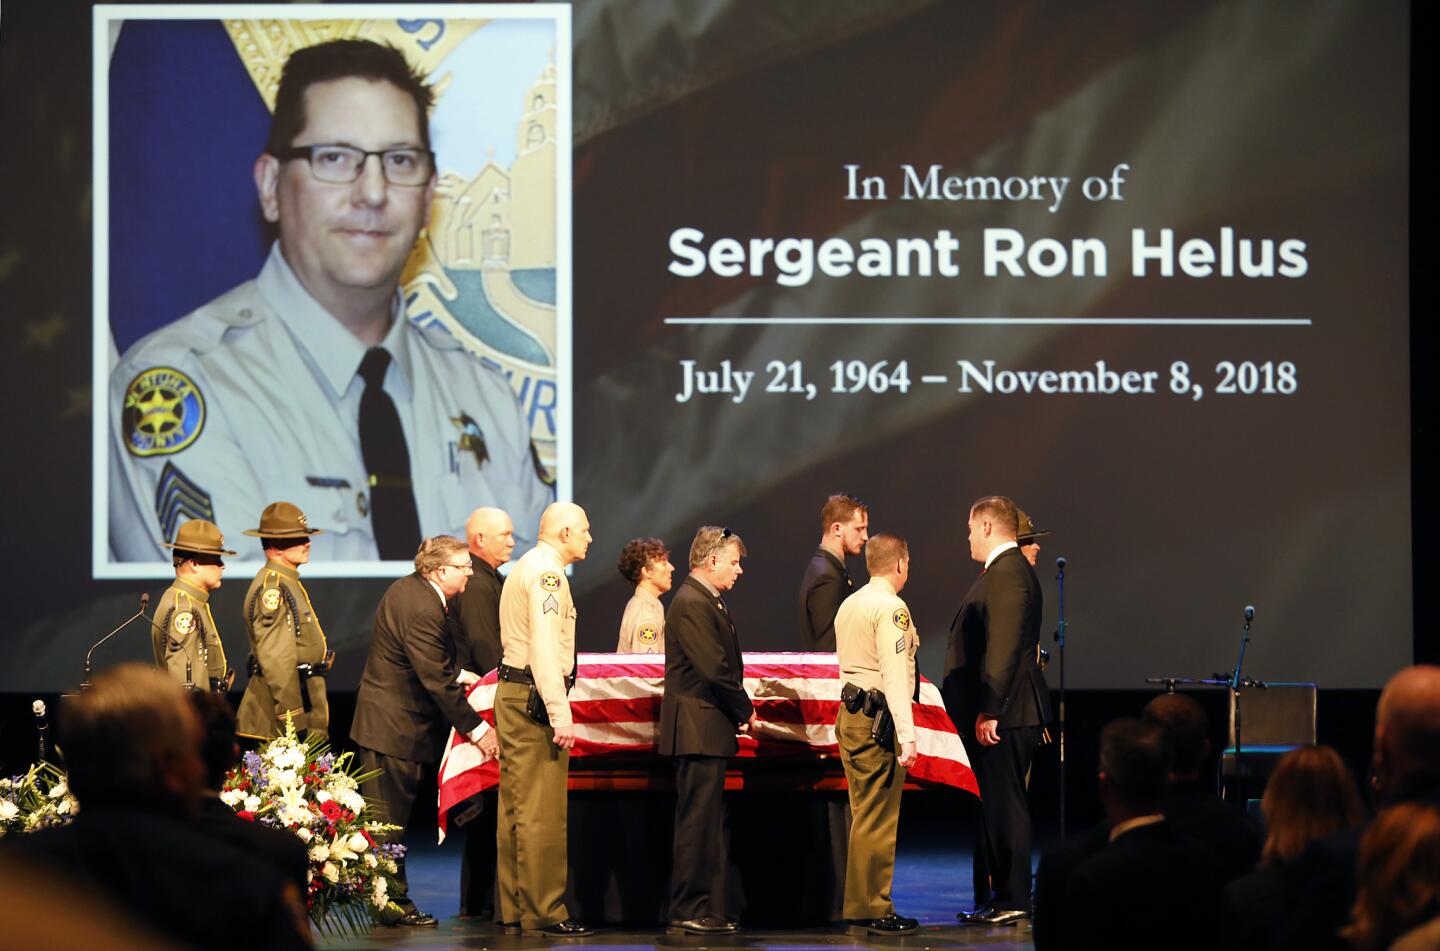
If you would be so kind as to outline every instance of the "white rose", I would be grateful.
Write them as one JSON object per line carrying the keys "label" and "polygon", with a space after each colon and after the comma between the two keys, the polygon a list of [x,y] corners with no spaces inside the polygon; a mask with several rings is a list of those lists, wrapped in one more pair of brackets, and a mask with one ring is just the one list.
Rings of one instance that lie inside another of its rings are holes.
{"label": "white rose", "polygon": [[349,838],[349,848],[358,853],[366,851],[369,847],[369,843],[363,834],[356,832]]}
{"label": "white rose", "polygon": [[340,876],[340,869],[332,862],[326,862],[323,867],[322,872],[325,879],[331,883],[338,883]]}
{"label": "white rose", "polygon": [[330,855],[328,847],[322,843],[318,843],[310,848],[309,852],[310,858],[313,862],[323,863],[329,859]]}
{"label": "white rose", "polygon": [[316,802],[322,805],[332,798],[331,794],[322,789],[315,792],[314,797]]}
{"label": "white rose", "polygon": [[9,820],[18,815],[19,809],[14,803],[7,799],[0,798],[0,820]]}
{"label": "white rose", "polygon": [[295,830],[296,835],[304,842],[309,842],[313,836],[311,830],[302,825]]}
{"label": "white rose", "polygon": [[242,790],[236,789],[232,789],[221,792],[220,797],[225,804],[233,809],[244,800],[245,794]]}
{"label": "white rose", "polygon": [[256,812],[262,807],[262,801],[257,795],[249,795],[244,798],[243,804],[244,806],[244,811]]}

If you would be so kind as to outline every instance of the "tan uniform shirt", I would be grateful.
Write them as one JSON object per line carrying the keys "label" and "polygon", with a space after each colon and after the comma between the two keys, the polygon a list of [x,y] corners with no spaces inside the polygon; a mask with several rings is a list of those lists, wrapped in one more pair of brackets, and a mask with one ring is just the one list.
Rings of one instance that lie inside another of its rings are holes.
{"label": "tan uniform shirt", "polygon": [[246,735],[269,737],[283,732],[286,713],[292,715],[297,731],[315,726],[323,732],[327,724],[310,724],[304,710],[297,665],[322,663],[327,649],[325,635],[296,569],[283,563],[268,560],[249,586],[243,605],[251,649],[261,669],[261,674],[252,676],[240,706],[238,731]]}
{"label": "tan uniform shirt", "polygon": [[617,648],[618,653],[664,653],[664,609],[659,599],[637,589],[623,611]]}
{"label": "tan uniform shirt", "polygon": [[517,561],[503,584],[499,608],[503,662],[508,667],[522,669],[528,666],[553,728],[568,727],[572,724],[564,680],[574,669],[576,613],[560,553],[543,540]]}
{"label": "tan uniform shirt", "polygon": [[163,595],[157,607],[151,629],[156,665],[166,669],[178,682],[185,683],[187,660],[192,681],[207,690],[211,685],[209,680],[220,680],[225,676],[227,665],[219,634],[209,608],[207,592],[179,578]]}
{"label": "tan uniform shirt", "polygon": [[868,583],[843,601],[835,621],[838,659],[842,684],[847,681],[863,689],[880,689],[884,692],[895,726],[897,742],[915,742],[912,703],[918,675],[915,661],[919,637],[908,608],[889,582],[882,578],[871,578]]}

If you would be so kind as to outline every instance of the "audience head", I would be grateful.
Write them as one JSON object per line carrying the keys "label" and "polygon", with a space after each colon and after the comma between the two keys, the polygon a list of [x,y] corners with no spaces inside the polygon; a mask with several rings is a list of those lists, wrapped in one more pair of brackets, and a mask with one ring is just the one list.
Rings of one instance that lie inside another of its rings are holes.
{"label": "audience head", "polygon": [[1167,693],[1153,698],[1143,710],[1142,720],[1160,725],[1165,729],[1170,739],[1174,760],[1171,775],[1171,782],[1195,781],[1210,750],[1208,718],[1198,701],[1189,695]]}
{"label": "audience head", "polygon": [[1377,709],[1374,739],[1373,770],[1378,793],[1383,801],[1393,802],[1418,790],[1440,783],[1440,665],[1415,665],[1399,672],[1390,679],[1382,692]]}
{"label": "audience head", "polygon": [[1133,718],[1121,718],[1107,724],[1100,735],[1100,795],[1112,824],[1125,819],[1159,812],[1173,759],[1169,737],[1164,728],[1157,724]]}
{"label": "audience head", "polygon": [[90,689],[62,701],[58,730],[58,744],[63,751],[72,791],[86,811],[112,804],[178,814],[194,812],[202,787],[205,771],[200,756],[200,725],[180,685],[168,675],[146,664],[132,663],[119,666],[96,676]]}
{"label": "audience head", "polygon": [[1306,746],[1290,751],[1281,758],[1266,785],[1262,801],[1262,810],[1268,830],[1261,858],[1262,865],[1273,868],[1294,863],[1310,844],[1318,839],[1359,824],[1364,819],[1364,810],[1357,786],[1348,768],[1335,750],[1327,746]]}
{"label": "audience head", "polygon": [[1352,922],[1342,933],[1358,951],[1377,951],[1390,947],[1401,935],[1440,916],[1440,806],[1431,803],[1407,802],[1385,808],[1367,830],[1360,844],[1356,873],[1356,900],[1352,912]]}
{"label": "audience head", "polygon": [[240,749],[236,734],[237,718],[228,700],[221,694],[211,691],[193,691],[189,697],[199,721],[201,733],[200,752],[204,767],[204,784],[206,789],[217,791],[223,786],[227,774],[239,761]]}

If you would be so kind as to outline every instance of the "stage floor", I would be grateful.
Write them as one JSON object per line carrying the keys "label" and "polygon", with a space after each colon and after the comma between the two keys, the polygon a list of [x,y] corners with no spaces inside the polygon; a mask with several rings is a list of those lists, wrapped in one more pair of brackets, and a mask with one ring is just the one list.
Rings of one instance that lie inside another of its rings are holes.
{"label": "stage floor", "polygon": [[[970,852],[957,850],[899,854],[893,891],[899,913],[921,920],[920,931],[902,938],[855,938],[838,928],[798,930],[755,929],[720,939],[665,935],[659,925],[649,929],[601,927],[592,938],[553,942],[563,946],[597,946],[612,949],[782,948],[789,949],[849,947],[982,948],[991,951],[1034,951],[1029,924],[1005,928],[980,928],[957,924],[955,912],[971,907]],[[412,851],[408,864],[411,892],[418,906],[441,919],[437,929],[377,929],[365,938],[320,938],[318,946],[329,951],[344,949],[538,948],[547,945],[546,939],[503,936],[485,922],[459,919],[459,841],[452,845]]]}

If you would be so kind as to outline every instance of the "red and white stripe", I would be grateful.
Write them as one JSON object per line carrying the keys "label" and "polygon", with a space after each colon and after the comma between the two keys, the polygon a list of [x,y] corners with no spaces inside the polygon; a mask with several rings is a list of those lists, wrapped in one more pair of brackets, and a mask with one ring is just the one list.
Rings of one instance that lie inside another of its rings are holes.
{"label": "red and white stripe", "polygon": [[[834,730],[842,683],[834,653],[748,653],[744,655],[746,690],[754,702],[759,722],[755,736],[740,736],[738,757],[781,757],[839,753]],[[664,655],[579,654],[577,680],[569,698],[577,738],[571,757],[583,758],[656,753],[664,675]],[[917,737],[918,762],[907,772],[910,780],[953,786],[979,794],[961,739],[945,711],[938,688],[922,678],[920,700],[912,707]],[[459,802],[498,783],[498,764],[453,730],[439,772],[440,839],[444,841],[447,812]],[[470,705],[493,727],[493,706],[498,674],[494,670],[470,689]]]}

